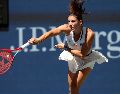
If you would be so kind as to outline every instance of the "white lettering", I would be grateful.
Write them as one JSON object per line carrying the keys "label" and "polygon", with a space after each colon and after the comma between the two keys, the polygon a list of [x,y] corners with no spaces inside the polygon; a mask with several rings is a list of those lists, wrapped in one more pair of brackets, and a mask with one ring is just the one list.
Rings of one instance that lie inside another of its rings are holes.
{"label": "white lettering", "polygon": [[[112,30],[108,35],[108,37],[107,38],[109,43],[107,47],[109,51],[107,53],[108,57],[113,58],[120,58],[120,32],[115,30]],[[115,53],[114,52],[116,52],[119,54],[115,55],[111,55]],[[118,44],[119,42],[119,46],[115,46],[115,44]],[[115,36],[117,37],[113,37],[113,34],[117,35]],[[114,40],[113,41],[113,39],[114,39]]]}
{"label": "white lettering", "polygon": [[103,48],[101,47],[100,46],[100,36],[106,36],[106,32],[102,31],[100,32],[95,32],[95,47],[92,49],[96,49],[101,50]]}
{"label": "white lettering", "polygon": [[[111,30],[113,31],[109,31],[108,34],[104,31],[99,31],[101,32],[95,31],[94,47],[93,49],[98,50],[102,50],[104,48],[106,49],[106,53],[109,58],[114,58],[112,59],[120,58],[120,45],[119,47],[120,43],[120,32],[116,30]],[[42,52],[51,51],[56,51],[56,49],[54,47],[55,44],[62,42],[64,43],[65,41],[65,35],[63,34],[59,35],[49,38],[51,39],[49,40],[48,40],[50,44],[44,46],[40,48],[38,48],[38,45],[34,45],[30,46],[32,47],[30,50],[30,52],[39,52],[41,50]],[[23,32],[26,30],[27,30],[28,31],[29,30],[32,32],[30,32],[32,35],[32,37],[38,37],[43,34],[47,32],[47,30],[43,27],[32,27],[28,28],[28,30],[26,28],[27,27],[16,27],[16,30],[18,30],[18,40],[19,40],[18,42],[19,46],[23,45],[24,37],[25,36]],[[101,38],[104,38],[107,45],[101,45]],[[56,27],[54,26],[49,26],[49,29],[53,29]],[[27,52],[28,51],[27,48],[23,51]],[[15,46],[11,46],[12,49]],[[42,34],[39,34],[40,33]],[[48,48],[49,47],[51,48]],[[47,50],[48,49],[50,50]]]}
{"label": "white lettering", "polygon": [[23,46],[23,31],[27,28],[23,27],[17,27],[16,30],[18,30],[18,33],[19,37],[18,35],[19,42],[18,42],[20,47],[22,44]]}

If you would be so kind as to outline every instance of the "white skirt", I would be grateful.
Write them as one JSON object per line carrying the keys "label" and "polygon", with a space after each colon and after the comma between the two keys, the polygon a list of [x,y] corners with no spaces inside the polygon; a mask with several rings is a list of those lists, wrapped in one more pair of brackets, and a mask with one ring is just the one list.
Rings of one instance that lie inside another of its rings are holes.
{"label": "white skirt", "polygon": [[91,53],[83,59],[78,58],[80,57],[74,56],[69,52],[64,50],[60,55],[59,58],[59,60],[63,60],[68,62],[68,66],[70,71],[73,73],[75,73],[79,70],[86,69],[84,68],[91,67],[89,68],[93,69],[95,63],[102,64],[100,63],[108,62],[108,59],[101,53],[97,51],[93,50],[92,49],[92,53]]}

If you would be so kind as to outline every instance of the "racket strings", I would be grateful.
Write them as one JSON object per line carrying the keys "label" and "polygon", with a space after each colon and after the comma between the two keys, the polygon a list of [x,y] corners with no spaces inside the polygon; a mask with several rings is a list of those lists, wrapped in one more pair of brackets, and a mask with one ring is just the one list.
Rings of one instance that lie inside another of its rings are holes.
{"label": "racket strings", "polygon": [[9,61],[12,61],[13,60],[12,53],[4,51],[2,51],[1,53],[0,51],[0,56],[5,59]]}
{"label": "racket strings", "polygon": [[12,64],[8,63],[4,65],[0,65],[0,74],[4,74],[10,67],[11,65]]}
{"label": "racket strings", "polygon": [[13,59],[12,54],[9,52],[4,51],[0,51],[0,74],[4,74],[10,67],[12,63]]}

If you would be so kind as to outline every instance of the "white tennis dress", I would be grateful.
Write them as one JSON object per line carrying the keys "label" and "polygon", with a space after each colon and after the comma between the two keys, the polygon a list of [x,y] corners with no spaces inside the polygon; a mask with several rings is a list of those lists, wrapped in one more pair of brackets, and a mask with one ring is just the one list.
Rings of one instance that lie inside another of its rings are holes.
{"label": "white tennis dress", "polygon": [[[63,60],[68,62],[68,66],[70,71],[73,73],[75,73],[79,70],[81,70],[85,68],[90,67],[92,70],[93,68],[95,63],[96,63],[100,64],[104,62],[108,62],[108,59],[101,53],[97,51],[93,50],[90,49],[87,55],[84,59],[80,59],[79,57],[73,55],[69,52],[65,50],[60,54],[59,59],[59,60]],[[74,49],[76,49],[81,50],[82,46],[85,41],[86,31],[86,27],[83,27],[83,31],[81,31],[80,37],[78,41],[75,42],[73,36],[74,36],[73,31],[71,31],[69,36],[66,36],[66,38],[69,48]]]}

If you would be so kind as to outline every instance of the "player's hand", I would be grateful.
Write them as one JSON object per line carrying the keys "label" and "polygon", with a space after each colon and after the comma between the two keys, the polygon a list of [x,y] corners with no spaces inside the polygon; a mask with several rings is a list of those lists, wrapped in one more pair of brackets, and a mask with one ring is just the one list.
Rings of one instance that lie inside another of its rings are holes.
{"label": "player's hand", "polygon": [[28,42],[33,45],[39,44],[39,39],[37,38],[31,38],[31,40],[30,38]]}
{"label": "player's hand", "polygon": [[62,43],[57,43],[59,44],[55,45],[55,47],[60,49],[64,49],[64,44]]}

